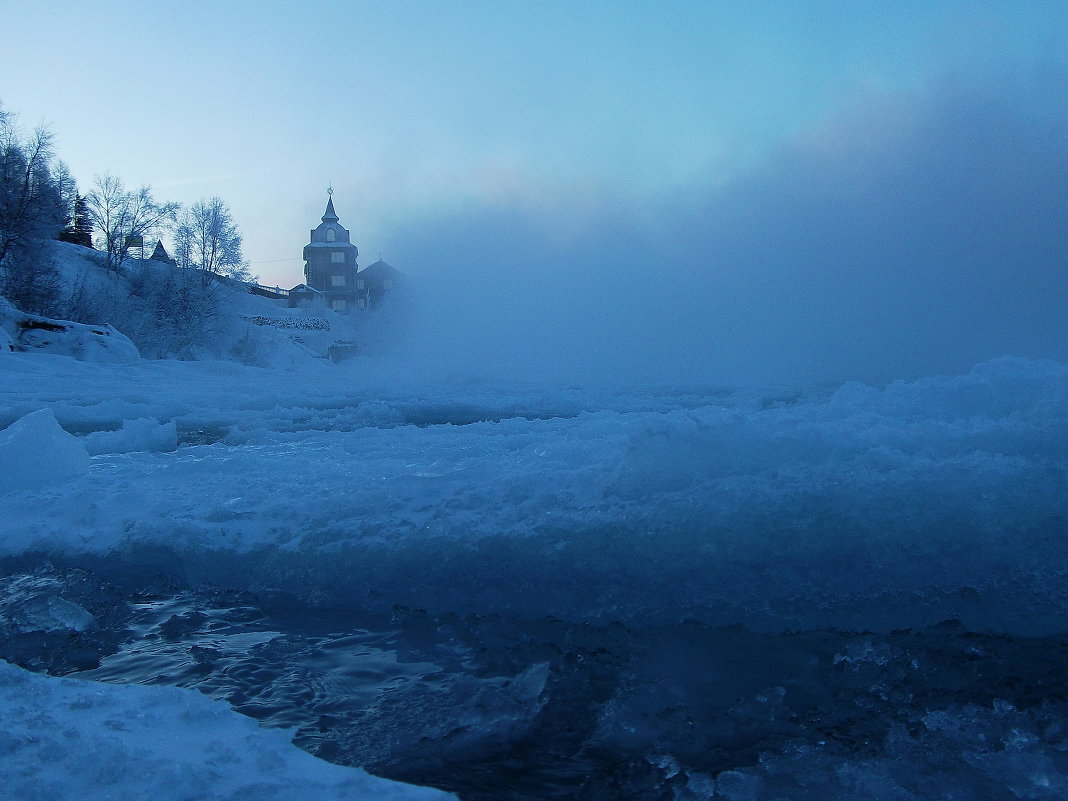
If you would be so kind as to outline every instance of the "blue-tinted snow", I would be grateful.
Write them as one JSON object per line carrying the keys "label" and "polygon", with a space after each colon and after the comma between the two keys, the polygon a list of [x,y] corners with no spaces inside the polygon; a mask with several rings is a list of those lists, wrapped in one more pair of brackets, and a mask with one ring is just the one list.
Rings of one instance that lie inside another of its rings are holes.
{"label": "blue-tinted snow", "polygon": [[0,433],[0,491],[32,490],[88,473],[90,465],[89,455],[84,445],[59,425],[50,409],[44,408],[24,416]]}
{"label": "blue-tinted snow", "polygon": [[1057,363],[1004,358],[980,365],[967,374],[873,387],[851,383],[829,393],[521,391],[465,383],[414,390],[362,384],[359,371],[283,373],[219,363],[154,362],[128,366],[86,365],[58,357],[4,359],[4,423],[45,407],[96,452],[89,473],[38,492],[8,493],[3,553],[52,550],[113,555],[115,563],[147,548],[192,576],[250,590],[279,590],[336,604],[377,607],[402,604],[440,611],[499,610],[582,620],[741,622],[766,631],[829,625],[886,629],[958,617],[974,627],[1038,633],[1060,629],[1068,593],[1062,578],[1068,448],[1068,368]]}
{"label": "blue-tinted snow", "polygon": [[[4,298],[0,296],[0,355],[5,355],[15,350],[35,351],[68,356],[87,362],[121,364],[133,363],[141,359],[138,349],[129,338],[109,324],[89,325],[63,320],[52,319],[19,311]],[[57,251],[66,255],[62,247]]]}
{"label": "blue-tinted snow", "polygon": [[[963,786],[968,797],[1054,797],[1066,787],[1058,636],[1064,633],[1068,449],[1068,366],[1052,362],[999,358],[959,375],[888,385],[755,391],[534,389],[457,379],[430,384],[369,373],[365,364],[277,372],[220,362],[99,365],[46,354],[11,354],[0,361],[0,458],[53,467],[29,485],[4,484],[0,552],[8,558],[1,612],[6,656],[58,672],[94,669],[99,679],[196,685],[281,725],[301,725],[308,748],[406,780],[465,789],[468,799],[568,797],[580,784],[601,798],[949,798]],[[275,612],[205,611],[201,581],[266,598]],[[68,686],[33,680],[38,705],[18,707],[61,733]],[[312,635],[301,616],[289,631],[270,615],[298,609],[334,609],[342,628]],[[64,772],[85,755],[56,736],[25,752],[24,766],[61,752]],[[230,739],[229,722],[195,715],[196,741]],[[393,637],[410,655],[368,655],[350,644]],[[123,765],[137,757],[131,737],[111,741]],[[385,627],[377,633],[345,631],[371,622]],[[47,438],[19,434],[47,423]],[[128,625],[144,636],[123,642]]]}
{"label": "blue-tinted snow", "polygon": [[316,759],[291,745],[288,731],[263,729],[219,703],[194,693],[171,688],[112,686],[79,680],[47,678],[0,661],[0,703],[4,724],[0,736],[0,775],[5,797],[22,801],[51,801],[74,798],[97,801],[120,798],[151,798],[163,801],[253,798],[263,801],[296,801],[307,798],[344,800],[443,801],[453,796],[430,789],[407,786],[372,777],[358,768],[344,768]]}

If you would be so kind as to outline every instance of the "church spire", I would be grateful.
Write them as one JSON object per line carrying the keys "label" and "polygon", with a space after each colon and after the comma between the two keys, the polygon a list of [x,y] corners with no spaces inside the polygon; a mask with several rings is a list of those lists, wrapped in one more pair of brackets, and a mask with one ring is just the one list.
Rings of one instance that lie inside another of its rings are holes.
{"label": "church spire", "polygon": [[332,195],[328,200],[328,204],[324,216],[321,218],[323,222],[338,222],[339,219],[334,210],[332,202]]}

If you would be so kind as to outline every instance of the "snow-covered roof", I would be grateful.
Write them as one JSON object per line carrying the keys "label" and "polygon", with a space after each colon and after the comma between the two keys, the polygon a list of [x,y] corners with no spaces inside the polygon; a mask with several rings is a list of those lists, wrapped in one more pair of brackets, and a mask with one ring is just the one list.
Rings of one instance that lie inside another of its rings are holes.
{"label": "snow-covered roof", "polygon": [[308,243],[305,247],[328,248],[355,248],[357,247],[350,242],[342,241],[340,239],[333,242],[319,241],[313,241]]}
{"label": "snow-covered roof", "polygon": [[381,273],[386,275],[395,276],[404,276],[403,272],[380,259],[362,270],[359,274],[361,276],[368,274],[373,275]]}
{"label": "snow-covered roof", "polygon": [[169,261],[170,257],[163,245],[161,240],[158,239],[150,259],[164,261]]}

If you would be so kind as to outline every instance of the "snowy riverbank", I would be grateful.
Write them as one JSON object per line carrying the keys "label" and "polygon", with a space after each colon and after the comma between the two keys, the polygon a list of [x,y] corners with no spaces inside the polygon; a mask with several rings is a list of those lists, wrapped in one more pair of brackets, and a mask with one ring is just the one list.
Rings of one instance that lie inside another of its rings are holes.
{"label": "snowy riverbank", "polygon": [[289,732],[267,729],[198,693],[171,688],[110,685],[37,675],[0,662],[0,708],[5,727],[0,735],[4,757],[0,771],[6,797],[23,801],[138,799],[216,801],[251,797],[263,801],[293,801],[310,798],[344,801],[428,801],[453,797],[439,791],[408,786],[373,777],[362,770],[331,765],[292,746]]}

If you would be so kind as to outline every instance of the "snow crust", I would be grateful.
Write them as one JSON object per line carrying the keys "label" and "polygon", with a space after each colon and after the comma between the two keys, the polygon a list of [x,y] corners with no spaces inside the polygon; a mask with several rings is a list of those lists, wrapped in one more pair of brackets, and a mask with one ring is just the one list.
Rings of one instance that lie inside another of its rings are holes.
{"label": "snow crust", "polygon": [[611,391],[507,389],[462,381],[428,388],[375,378],[360,365],[290,373],[217,362],[144,362],[121,368],[15,354],[0,365],[0,426],[46,407],[95,454],[89,472],[63,484],[34,490],[7,487],[1,553],[109,554],[109,564],[133,569],[150,558],[188,576],[242,589],[283,591],[315,602],[374,607],[402,604],[440,611],[502,610],[576,620],[701,620],[711,625],[742,623],[763,630],[828,626],[888,629],[956,617],[981,629],[1035,632],[1062,631],[1067,600],[1065,526],[1068,510],[1068,366],[1007,358],[981,364],[968,374],[874,387],[850,383],[832,392]]}
{"label": "snow crust", "polygon": [[59,483],[71,478],[88,474],[90,465],[89,455],[84,445],[60,426],[51,410],[47,408],[28,414],[0,433],[0,491],[31,490]]}
{"label": "snow crust", "polygon": [[255,721],[231,711],[228,705],[184,689],[128,685],[111,686],[87,681],[41,676],[0,661],[0,703],[4,724],[0,732],[0,779],[5,797],[25,801],[51,801],[76,798],[90,800],[150,798],[160,801],[206,801],[254,798],[260,801],[294,801],[305,799],[424,801],[455,798],[450,794],[374,778],[359,768],[339,767],[318,759],[292,745],[290,731],[260,728]]}
{"label": "snow crust", "polygon": [[121,420],[121,428],[115,431],[94,431],[84,436],[81,441],[88,452],[92,455],[108,453],[152,452],[165,452],[174,451],[177,447],[177,432],[174,422],[160,423],[155,418],[134,418]]}

